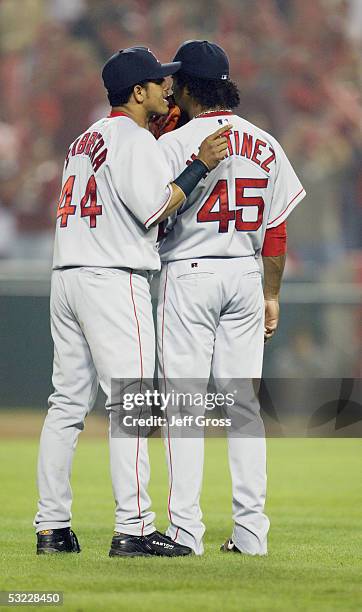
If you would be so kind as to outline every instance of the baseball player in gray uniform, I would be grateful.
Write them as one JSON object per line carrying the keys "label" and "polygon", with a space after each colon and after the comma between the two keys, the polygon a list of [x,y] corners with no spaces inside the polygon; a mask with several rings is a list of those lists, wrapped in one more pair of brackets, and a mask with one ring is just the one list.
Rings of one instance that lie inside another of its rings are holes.
{"label": "baseball player in gray uniform", "polygon": [[[58,205],[50,304],[52,337],[54,342],[53,391],[49,399],[49,410],[42,430],[38,464],[39,503],[35,521],[38,554],[80,551],[79,543],[71,527],[71,508],[72,496],[70,477],[74,451],[86,416],[93,408],[99,383],[107,397],[106,408],[111,408],[111,379],[152,379],[154,372],[155,341],[148,275],[161,267],[156,246],[157,224],[175,210],[203,177],[225,157],[228,142],[219,129],[201,144],[198,159],[175,179],[157,142],[147,128],[150,116],[156,113],[162,115],[168,112],[166,76],[175,73],[180,67],[180,61],[162,65],[146,47],[134,47],[117,52],[104,66],[102,75],[112,109],[109,116],[98,121],[72,143],[65,159],[61,194]],[[146,439],[139,436],[118,438],[110,436],[110,458],[113,489],[116,504],[115,529],[109,556],[167,555],[176,556],[191,554],[191,550],[156,531],[148,494],[149,464]]]}
{"label": "baseball player in gray uniform", "polygon": [[[237,86],[229,80],[229,60],[221,47],[206,41],[188,41],[179,48],[174,61],[181,61],[183,65],[173,81],[175,102],[192,119],[183,126],[162,136],[159,141],[175,176],[195,157],[198,142],[211,130],[226,121],[234,125],[228,139],[228,155],[213,173],[203,179],[168,223],[160,251],[162,262],[158,311],[158,354],[161,385],[167,391],[177,379],[203,378],[207,382],[211,373],[215,381],[261,378],[264,341],[272,336],[277,326],[279,314],[278,298],[286,251],[286,218],[306,194],[279,143],[269,134],[235,114],[232,109],[239,105]],[[264,512],[266,489],[266,460],[265,437],[257,399],[254,394],[242,398],[253,421],[253,432],[246,429],[228,431],[229,462],[232,480],[234,532],[223,546],[221,550],[257,555],[266,555],[269,521]],[[172,539],[190,547],[198,554],[202,554],[204,528],[200,504],[204,450],[203,436],[173,435],[169,426],[166,439],[170,486],[168,507],[170,523],[167,533]],[[262,256],[264,266],[264,294],[259,260]]]}

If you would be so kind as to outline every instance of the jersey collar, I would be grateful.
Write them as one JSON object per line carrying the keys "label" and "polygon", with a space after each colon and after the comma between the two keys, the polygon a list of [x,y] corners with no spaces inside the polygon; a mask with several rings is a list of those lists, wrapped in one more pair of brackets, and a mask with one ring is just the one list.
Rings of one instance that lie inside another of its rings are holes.
{"label": "jersey collar", "polygon": [[232,115],[234,114],[232,110],[223,110],[219,110],[209,111],[205,111],[201,113],[194,117],[195,118],[205,118],[217,116],[228,115]]}
{"label": "jersey collar", "polygon": [[123,112],[119,111],[114,111],[112,110],[107,117],[107,118],[111,118],[121,116],[127,117],[127,118],[131,119],[131,117],[127,114]]}

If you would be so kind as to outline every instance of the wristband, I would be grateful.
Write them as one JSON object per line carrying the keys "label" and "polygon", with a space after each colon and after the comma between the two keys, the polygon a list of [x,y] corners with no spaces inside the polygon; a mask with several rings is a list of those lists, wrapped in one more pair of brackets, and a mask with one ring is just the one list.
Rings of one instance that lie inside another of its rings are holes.
{"label": "wristband", "polygon": [[200,159],[196,159],[172,182],[175,184],[182,190],[186,198],[189,196],[200,180],[206,176],[209,171],[206,165]]}

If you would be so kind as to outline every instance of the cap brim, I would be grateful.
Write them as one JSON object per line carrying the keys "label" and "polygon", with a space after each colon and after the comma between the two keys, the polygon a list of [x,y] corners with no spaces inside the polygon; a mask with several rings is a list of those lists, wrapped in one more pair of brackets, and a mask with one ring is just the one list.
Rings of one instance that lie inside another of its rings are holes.
{"label": "cap brim", "polygon": [[161,65],[161,71],[160,69],[161,76],[165,77],[168,76],[172,75],[178,71],[181,67],[181,61],[177,61],[175,62],[167,63]]}

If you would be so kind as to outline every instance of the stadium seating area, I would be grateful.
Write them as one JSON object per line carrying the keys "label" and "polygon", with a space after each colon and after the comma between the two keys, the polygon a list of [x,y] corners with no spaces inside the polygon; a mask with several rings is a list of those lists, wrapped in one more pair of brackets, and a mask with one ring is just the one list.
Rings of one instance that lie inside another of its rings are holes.
{"label": "stadium seating area", "polygon": [[18,2],[2,0],[0,10],[0,258],[51,258],[55,206],[59,192],[62,163],[67,146],[78,133],[107,112],[107,103],[100,78],[100,69],[105,59],[117,49],[135,44],[147,44],[164,61],[169,61],[180,43],[189,38],[208,38],[222,45],[230,56],[233,80],[238,83],[241,93],[240,114],[274,134],[285,147],[308,193],[308,197],[294,214],[289,230],[290,242],[289,276],[319,278],[330,268],[344,275],[346,267],[355,281],[361,272],[360,252],[362,190],[361,163],[361,139],[362,111],[359,93],[361,74],[361,33],[359,25],[361,3],[357,0],[257,0],[198,0],[124,0],[22,0],[20,16]]}

